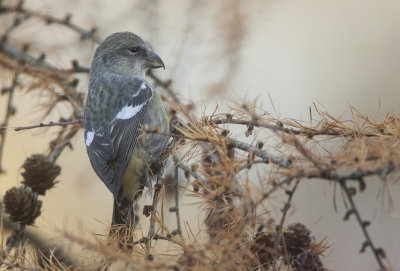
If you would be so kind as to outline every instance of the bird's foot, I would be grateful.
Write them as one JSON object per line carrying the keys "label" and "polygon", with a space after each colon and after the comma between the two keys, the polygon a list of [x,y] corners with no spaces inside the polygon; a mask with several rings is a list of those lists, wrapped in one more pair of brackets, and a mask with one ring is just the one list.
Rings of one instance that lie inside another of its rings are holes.
{"label": "bird's foot", "polygon": [[182,125],[180,121],[178,119],[174,118],[174,120],[173,118],[170,124],[170,133],[173,134],[181,134],[177,128],[182,127]]}

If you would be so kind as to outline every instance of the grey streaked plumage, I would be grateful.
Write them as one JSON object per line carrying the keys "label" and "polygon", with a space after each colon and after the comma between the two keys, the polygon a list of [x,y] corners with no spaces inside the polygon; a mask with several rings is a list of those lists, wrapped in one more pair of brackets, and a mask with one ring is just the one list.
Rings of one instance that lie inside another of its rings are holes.
{"label": "grey streaked plumage", "polygon": [[164,67],[163,62],[139,36],[128,32],[120,32],[110,36],[100,44],[95,53],[90,72],[89,89],[85,107],[84,125],[85,129],[85,142],[91,163],[96,173],[114,195],[114,209],[113,220],[114,224],[134,223],[134,205],[130,204],[144,186],[151,186],[150,177],[148,170],[149,166],[156,162],[162,152],[166,148],[168,141],[167,137],[155,134],[150,134],[140,138],[142,126],[147,126],[151,129],[157,128],[165,132],[169,130],[167,117],[158,92],[151,87],[145,80],[145,70],[153,68]]}

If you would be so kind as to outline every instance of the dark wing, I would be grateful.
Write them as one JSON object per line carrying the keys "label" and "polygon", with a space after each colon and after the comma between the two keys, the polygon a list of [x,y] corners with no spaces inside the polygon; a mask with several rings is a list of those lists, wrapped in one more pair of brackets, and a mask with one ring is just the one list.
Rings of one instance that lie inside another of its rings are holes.
{"label": "dark wing", "polygon": [[[115,198],[117,198],[123,176],[129,163],[143,124],[144,117],[149,106],[149,101],[152,97],[153,91],[149,85],[143,80],[137,79],[133,82],[120,84],[102,83],[98,87],[105,91],[117,94],[116,96],[100,94],[101,90],[96,93],[96,87],[91,85],[85,108],[85,141],[89,157],[92,165],[95,171],[113,194]],[[100,103],[106,104],[104,107],[99,104],[99,98],[104,99]],[[95,99],[96,95],[100,95],[97,100]],[[106,102],[110,98],[113,102]],[[105,110],[108,114],[103,114]],[[91,114],[86,113],[90,110]]]}

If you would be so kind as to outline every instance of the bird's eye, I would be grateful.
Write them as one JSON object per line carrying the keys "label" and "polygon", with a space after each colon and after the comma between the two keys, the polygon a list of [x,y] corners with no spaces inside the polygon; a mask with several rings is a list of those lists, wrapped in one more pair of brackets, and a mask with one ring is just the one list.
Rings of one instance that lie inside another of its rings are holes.
{"label": "bird's eye", "polygon": [[133,46],[128,49],[130,53],[133,53],[134,54],[138,52],[139,48],[137,46]]}

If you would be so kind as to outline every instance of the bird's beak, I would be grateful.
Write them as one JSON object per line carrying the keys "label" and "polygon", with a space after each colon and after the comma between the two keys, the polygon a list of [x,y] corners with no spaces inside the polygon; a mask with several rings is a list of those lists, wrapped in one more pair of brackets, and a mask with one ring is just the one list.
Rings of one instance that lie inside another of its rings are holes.
{"label": "bird's beak", "polygon": [[149,69],[153,69],[163,67],[165,70],[165,66],[162,60],[158,55],[151,51],[147,53],[148,54],[144,57],[145,63],[145,67]]}

